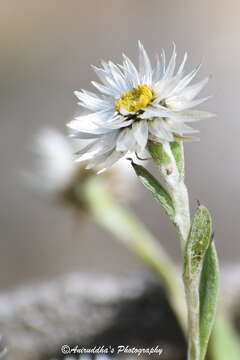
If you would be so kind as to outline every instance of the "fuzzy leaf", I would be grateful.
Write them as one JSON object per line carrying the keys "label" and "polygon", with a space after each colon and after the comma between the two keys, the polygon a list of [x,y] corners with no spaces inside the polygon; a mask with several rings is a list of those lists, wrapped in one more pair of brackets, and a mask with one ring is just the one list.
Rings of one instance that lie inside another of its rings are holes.
{"label": "fuzzy leaf", "polygon": [[203,206],[199,206],[193,218],[189,235],[186,246],[184,261],[185,259],[184,272],[185,279],[191,279],[191,281],[199,276],[200,276],[205,255],[210,243],[212,232],[212,225],[211,216],[207,208]]}
{"label": "fuzzy leaf", "polygon": [[[215,314],[216,298],[216,293],[212,293],[212,298],[208,301],[207,296],[210,296],[211,292],[208,287],[209,286],[208,277],[212,278],[212,273],[207,274],[207,270],[211,271],[211,253],[212,244],[211,246],[212,226],[211,216],[207,208],[203,206],[199,206],[193,218],[185,250],[184,259],[184,280],[187,299],[190,307],[189,308],[190,320],[193,324],[192,331],[195,331],[192,334],[196,348],[192,347],[199,355],[204,354],[202,358],[197,356],[198,359],[204,360],[209,338],[211,332]],[[199,291],[201,279],[202,270],[203,272],[201,296]],[[201,311],[201,297],[202,295],[202,314]]]}
{"label": "fuzzy leaf", "polygon": [[132,162],[132,165],[139,179],[142,183],[151,193],[156,200],[161,204],[168,216],[172,219],[173,219],[175,214],[175,210],[170,196],[168,193],[153,175],[148,172],[143,166],[136,164]]}
{"label": "fuzzy leaf", "polygon": [[148,144],[148,150],[150,153],[154,161],[158,164],[167,164],[171,161],[169,157],[163,149],[163,147],[161,143],[157,143],[152,141],[149,141]]}
{"label": "fuzzy leaf", "polygon": [[219,277],[219,268],[217,255],[215,247],[213,242],[209,247],[205,255],[203,265],[201,276],[200,287],[200,338],[201,356],[201,360],[204,360],[207,351],[209,339],[214,325],[216,312],[217,300]]}
{"label": "fuzzy leaf", "polygon": [[183,148],[182,141],[173,141],[175,142],[170,142],[170,146],[174,157],[176,162],[176,163],[180,176],[184,177],[184,163],[183,152]]}

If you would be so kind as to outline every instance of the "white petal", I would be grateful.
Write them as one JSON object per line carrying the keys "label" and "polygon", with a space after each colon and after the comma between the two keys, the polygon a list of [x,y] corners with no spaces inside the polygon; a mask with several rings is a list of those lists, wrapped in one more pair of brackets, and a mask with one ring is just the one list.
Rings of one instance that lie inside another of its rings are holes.
{"label": "white petal", "polygon": [[124,92],[128,91],[128,87],[124,77],[121,71],[116,65],[111,62],[109,62],[109,66],[111,70],[112,74],[113,77],[118,86],[118,88],[122,91],[120,92]]}
{"label": "white petal", "polygon": [[166,57],[164,49],[162,49],[161,54],[162,65],[163,73],[165,73],[166,61]]}
{"label": "white petal", "polygon": [[190,135],[186,135],[174,134],[175,141],[176,140],[189,141],[194,142],[199,141],[199,137],[194,136]]}
{"label": "white petal", "polygon": [[163,122],[164,120],[157,119],[152,121],[149,124],[149,131],[155,136],[165,141],[173,141],[174,139],[170,129],[168,129],[164,126]]}
{"label": "white petal", "polygon": [[112,105],[112,101],[111,100],[109,101],[102,99],[94,93],[83,90],[80,92],[81,91],[76,91],[74,92],[75,96],[81,101],[78,104],[88,109],[93,111],[97,111],[105,109],[109,109]]}
{"label": "white petal", "polygon": [[186,88],[182,91],[181,96],[188,101],[192,100],[193,98],[197,96],[206,85],[208,83],[209,79],[209,76],[201,81],[193,85]]}
{"label": "white petal", "polygon": [[97,75],[102,82],[106,87],[111,89],[114,91],[122,91],[123,89],[119,83],[116,79],[112,72],[112,69],[108,63],[103,62],[104,69],[96,67],[97,66],[92,66]]}
{"label": "white petal", "polygon": [[180,64],[177,74],[178,75],[182,73],[187,59],[187,53],[185,53],[181,64]]}
{"label": "white petal", "polygon": [[159,56],[157,54],[156,63],[156,64],[152,77],[153,84],[159,81],[163,73],[163,71],[162,64],[161,64]]}
{"label": "white petal", "polygon": [[95,140],[89,143],[80,150],[79,149],[76,153],[76,155],[80,155],[94,153],[97,151],[95,150],[99,148],[99,141],[97,140]]}
{"label": "white petal", "polygon": [[194,129],[191,127],[187,125],[182,121],[181,122],[177,121],[170,122],[168,121],[167,123],[172,132],[181,133],[179,134],[188,133],[196,133],[200,131]]}
{"label": "white petal", "polygon": [[107,95],[112,96],[119,97],[121,95],[121,91],[120,90],[116,90],[115,88],[103,85],[94,81],[91,82],[94,87],[96,87],[99,91],[100,92]]}
{"label": "white petal", "polygon": [[106,122],[105,127],[107,129],[119,129],[124,128],[130,126],[133,122],[133,120],[130,120],[126,121],[126,120],[121,122],[115,123],[111,123],[107,124]]}
{"label": "white petal", "polygon": [[143,114],[139,115],[139,118],[144,119],[150,119],[154,117],[166,117],[168,114],[168,110],[166,108],[159,106],[160,107],[154,106],[156,107],[152,106],[145,109]]}
{"label": "white petal", "polygon": [[165,76],[153,86],[153,91],[156,97],[155,101],[153,102],[158,102],[163,99],[164,99],[171,93],[173,88],[178,84],[181,77],[181,75],[177,75],[173,77],[165,77]]}
{"label": "white petal", "polygon": [[201,64],[198,66],[191,72],[183,78],[173,90],[171,95],[176,94],[177,94],[185,88],[191,81],[196,75],[201,67]]}
{"label": "white petal", "polygon": [[[84,160],[90,159],[91,158],[95,155],[99,156],[114,149],[115,145],[116,145],[116,141],[118,134],[118,132],[114,132],[109,136],[107,135],[103,136],[99,139],[89,144],[85,147],[77,152],[76,154],[79,155],[87,155],[85,156],[84,156]],[[82,159],[81,157],[80,160]]]}
{"label": "white petal", "polygon": [[126,155],[126,152],[123,152],[113,151],[103,163],[100,163],[101,167],[103,167],[104,168],[97,173],[99,174],[105,171],[111,167],[113,165],[120,159]]}
{"label": "white petal", "polygon": [[83,115],[75,117],[75,120],[79,121],[80,127],[83,127],[81,126],[88,128],[88,125],[90,129],[92,124],[93,128],[95,123],[101,124],[109,121],[113,121],[116,118],[117,114],[114,108],[110,108],[112,109],[104,110],[100,111],[91,113],[86,115]]}
{"label": "white petal", "polygon": [[180,120],[182,120],[185,122],[199,121],[201,119],[215,117],[216,115],[212,113],[204,111],[194,110],[185,110],[185,111],[169,113],[169,118]]}
{"label": "white petal", "polygon": [[173,52],[169,63],[164,75],[164,78],[171,77],[172,77],[175,69],[176,59],[176,47],[174,43],[173,46]]}
{"label": "white petal", "polygon": [[94,70],[96,74],[102,82],[103,84],[108,85],[108,83],[106,79],[107,78],[107,74],[105,70],[101,68],[95,67],[97,66],[92,65],[92,67]]}
{"label": "white petal", "polygon": [[111,156],[112,151],[108,152],[107,152],[99,156],[94,156],[94,158],[90,160],[86,167],[86,169],[91,169],[98,166],[99,165],[105,161],[109,156],[110,154]]}
{"label": "white petal", "polygon": [[192,108],[210,99],[211,97],[212,96],[208,96],[206,97],[194,100],[190,102],[182,102],[182,104],[179,104],[177,111],[178,110],[183,110]]}
{"label": "white petal", "polygon": [[138,44],[139,48],[139,72],[140,82],[141,80],[142,84],[151,85],[152,83],[152,70],[151,63],[147,54],[143,46],[139,40]]}
{"label": "white petal", "polygon": [[148,125],[147,121],[143,120],[141,120],[133,123],[132,127],[132,131],[135,138],[137,142],[141,148],[143,150],[146,146],[148,139]]}
{"label": "white petal", "polygon": [[166,99],[173,91],[173,90],[179,82],[181,78],[181,74],[179,74],[173,77],[160,79],[160,81],[153,86],[153,90],[155,95],[155,98],[154,103],[156,103],[162,100],[162,99]]}
{"label": "white petal", "polygon": [[[84,133],[97,134],[104,134],[111,131],[112,130],[102,127],[101,127],[98,125],[94,124],[94,122],[90,121],[82,120],[78,119],[80,120],[74,120],[70,121],[66,126],[75,131],[73,132],[79,131]],[[85,118],[85,116],[82,117]]]}
{"label": "white petal", "polygon": [[130,151],[135,147],[136,143],[136,141],[133,135],[132,129],[125,129],[120,132],[120,133],[117,140],[116,149],[118,151]]}
{"label": "white petal", "polygon": [[135,66],[132,62],[127,56],[123,54],[123,60],[124,58],[123,65],[124,66],[119,66],[123,69],[125,76],[125,78],[128,78],[130,82],[130,84],[133,88],[139,85],[140,83],[139,75],[137,70]]}
{"label": "white petal", "polygon": [[101,134],[97,134],[87,133],[75,130],[71,130],[73,131],[69,134],[69,137],[77,139],[95,139],[101,136]]}

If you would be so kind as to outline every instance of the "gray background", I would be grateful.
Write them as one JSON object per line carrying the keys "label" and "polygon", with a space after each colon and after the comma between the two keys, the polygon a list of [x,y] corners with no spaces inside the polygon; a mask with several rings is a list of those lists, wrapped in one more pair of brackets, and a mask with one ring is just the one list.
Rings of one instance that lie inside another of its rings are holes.
{"label": "gray background", "polygon": [[[191,202],[194,209],[197,198],[209,207],[214,215],[216,238],[221,259],[226,262],[238,262],[240,252],[239,234],[240,230],[239,205],[240,196],[239,135],[240,128],[239,113],[240,80],[239,1],[204,0],[200,1],[184,0],[171,1],[151,0],[119,0],[59,1],[2,0],[0,4],[0,117],[1,121],[0,142],[1,171],[0,182],[0,227],[1,231],[0,246],[0,289],[9,288],[21,283],[46,279],[72,271],[89,271],[116,272],[136,271],[143,266],[111,239],[109,235],[95,227],[91,221],[77,223],[72,211],[57,208],[39,199],[21,183],[19,172],[30,165],[26,150],[39,130],[47,124],[62,129],[78,108],[72,91],[81,88],[91,89],[90,81],[95,78],[89,64],[98,64],[101,58],[119,62],[123,51],[136,60],[137,56],[136,40],[141,39],[149,53],[154,56],[163,46],[170,55],[172,41],[176,42],[179,55],[183,55],[185,50],[189,51],[188,70],[203,60],[200,78],[212,73],[212,78],[206,92],[215,95],[204,107],[218,114],[218,118],[203,121],[197,125],[201,132],[201,143],[186,144],[187,172],[187,183],[191,191]],[[179,246],[175,238],[175,233],[165,216],[159,216],[157,203],[140,187],[141,195],[133,205],[139,215],[174,257],[179,261]]]}

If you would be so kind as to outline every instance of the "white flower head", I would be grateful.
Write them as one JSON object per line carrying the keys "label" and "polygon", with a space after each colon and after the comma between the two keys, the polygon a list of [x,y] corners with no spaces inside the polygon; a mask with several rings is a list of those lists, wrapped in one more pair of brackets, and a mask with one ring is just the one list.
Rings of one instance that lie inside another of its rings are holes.
{"label": "white flower head", "polygon": [[34,160],[35,160],[34,169],[31,174],[28,174],[28,179],[34,187],[44,191],[48,194],[58,193],[59,192],[64,191],[72,180],[75,173],[75,165],[72,147],[66,137],[56,130],[50,129],[45,129],[41,131],[36,139],[33,150]]}
{"label": "white flower head", "polygon": [[143,45],[139,41],[139,68],[137,69],[133,63],[127,56],[123,55],[123,65],[116,65],[111,62],[102,62],[102,68],[93,67],[101,83],[93,81],[93,86],[98,90],[98,94],[83,90],[75,92],[81,106],[90,112],[86,115],[78,116],[67,125],[71,130],[71,136],[80,139],[90,139],[90,143],[78,153],[78,161],[91,160],[88,168],[100,165],[104,170],[128,153],[134,152],[138,153],[146,149],[148,140],[159,142],[171,142],[177,139],[186,139],[190,138],[189,134],[196,132],[188,123],[213,116],[213,114],[203,111],[193,110],[191,109],[209,98],[194,99],[207,83],[208,78],[189,86],[191,81],[196,75],[201,66],[196,67],[190,74],[184,74],[184,67],[187,57],[186,53],[180,65],[176,71],[176,52],[175,45],[169,62],[166,66],[165,53],[162,49],[161,57],[157,56],[156,64],[153,68]]}

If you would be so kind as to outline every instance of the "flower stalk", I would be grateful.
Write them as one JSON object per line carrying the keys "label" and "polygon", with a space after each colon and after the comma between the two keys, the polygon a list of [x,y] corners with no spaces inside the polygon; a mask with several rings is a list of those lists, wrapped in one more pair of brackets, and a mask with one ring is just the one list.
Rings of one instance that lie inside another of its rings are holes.
{"label": "flower stalk", "polygon": [[178,230],[180,238],[182,250],[184,251],[185,244],[187,240],[189,232],[190,226],[190,216],[189,203],[188,192],[186,186],[184,182],[184,157],[183,146],[182,142],[178,142],[178,146],[177,153],[174,154],[171,148],[170,143],[166,142],[162,144],[158,144],[153,142],[149,142],[148,149],[153,159],[159,170],[165,186],[172,199],[175,211],[175,215],[173,220]]}
{"label": "flower stalk", "polygon": [[[182,142],[175,143],[173,149],[168,141],[162,144],[150,142],[148,146],[148,149],[152,157],[160,172],[161,177],[168,193],[171,196],[175,211],[175,215],[173,221],[178,230],[182,251],[184,256],[186,245],[188,239],[190,228],[190,216],[188,192],[184,180],[184,155]],[[188,360],[200,360],[199,326],[200,303],[199,300],[199,279],[193,281],[188,275],[183,277],[185,287],[185,291],[188,313]]]}
{"label": "flower stalk", "polygon": [[186,299],[187,303],[188,313],[188,360],[200,360],[200,356],[199,321],[200,308],[199,295],[199,281],[193,281],[189,279],[184,279]]}

